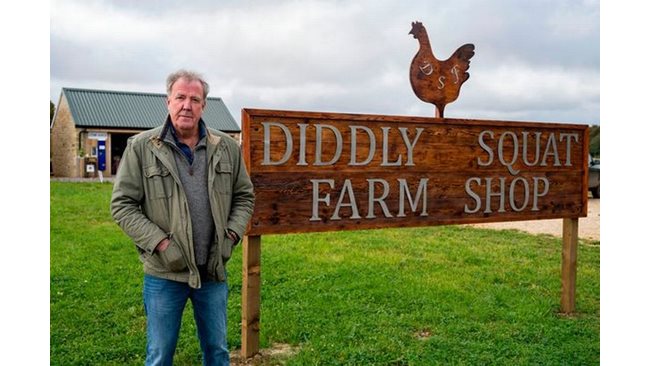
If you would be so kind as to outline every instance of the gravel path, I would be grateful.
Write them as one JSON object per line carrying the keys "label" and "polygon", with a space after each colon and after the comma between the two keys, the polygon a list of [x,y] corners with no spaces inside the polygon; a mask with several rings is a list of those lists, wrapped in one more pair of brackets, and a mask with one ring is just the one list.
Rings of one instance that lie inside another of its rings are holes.
{"label": "gravel path", "polygon": [[[474,224],[470,226],[494,229],[515,229],[524,231],[535,234],[548,234],[560,237],[562,236],[562,219],[552,219],[550,220],[540,220],[478,224]],[[578,235],[580,239],[600,240],[600,200],[596,199],[590,198],[588,204],[588,216],[585,218],[580,218],[578,228],[579,232]]]}

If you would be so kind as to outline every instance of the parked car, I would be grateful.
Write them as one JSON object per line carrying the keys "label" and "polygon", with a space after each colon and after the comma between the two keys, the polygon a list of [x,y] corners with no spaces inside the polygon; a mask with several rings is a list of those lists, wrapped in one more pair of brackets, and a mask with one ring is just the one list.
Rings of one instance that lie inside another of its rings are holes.
{"label": "parked car", "polygon": [[589,190],[594,198],[600,198],[600,164],[599,159],[595,159],[589,154],[589,175],[588,184]]}

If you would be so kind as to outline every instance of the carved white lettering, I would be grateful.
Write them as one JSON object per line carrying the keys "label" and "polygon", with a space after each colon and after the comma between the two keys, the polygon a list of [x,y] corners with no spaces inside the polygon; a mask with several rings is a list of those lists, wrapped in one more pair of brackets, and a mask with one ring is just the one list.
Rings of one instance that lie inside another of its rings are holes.
{"label": "carved white lettering", "polygon": [[[339,130],[335,126],[320,124],[316,124],[316,149],[314,165],[319,166],[334,165],[339,159],[341,155],[343,146],[343,142],[342,136]],[[327,129],[333,132],[335,137],[336,142],[336,146],[334,155],[329,161],[325,162],[322,161],[322,153],[323,129]]]}
{"label": "carved white lettering", "polygon": [[465,186],[465,192],[474,199],[475,203],[475,207],[472,209],[469,208],[468,204],[465,204],[464,208],[464,212],[471,214],[478,212],[481,208],[481,197],[477,193],[473,191],[471,187],[471,183],[474,182],[479,185],[481,184],[481,179],[477,177],[471,177],[466,181]]}
{"label": "carved white lettering", "polygon": [[404,127],[400,127],[399,130],[402,136],[405,145],[407,149],[407,161],[405,166],[414,166],[413,157],[413,152],[416,144],[424,128],[416,128],[416,135],[412,143],[408,136],[408,129]]}
{"label": "carved white lettering", "polygon": [[566,146],[566,153],[565,166],[572,166],[571,161],[571,139],[574,138],[577,144],[579,137],[577,133],[570,133],[572,134],[564,133],[560,133],[560,137],[559,139],[561,143],[564,137],[565,138],[567,139]]}
{"label": "carved white lettering", "polygon": [[[376,143],[374,134],[370,128],[363,126],[350,126],[351,132],[351,152],[350,161],[349,165],[354,166],[364,166],[369,164],[373,159],[376,147]],[[364,161],[360,162],[356,162],[357,156],[357,130],[363,130],[367,135],[369,140],[369,144],[368,155]]]}
{"label": "carved white lettering", "polygon": [[[511,184],[510,183],[509,196],[510,206],[514,211],[519,212],[523,211],[526,206],[527,206],[529,198],[529,188],[528,181],[522,177],[518,177],[513,180]],[[520,207],[517,207],[515,197],[515,191],[517,186],[517,182],[521,182],[523,186],[524,193],[524,197],[523,202]]]}
{"label": "carved white lettering", "polygon": [[[512,131],[506,131],[502,133],[497,137],[493,131],[485,130],[480,132],[477,139],[479,145],[487,154],[487,160],[480,156],[477,159],[478,166],[489,166],[493,164],[494,160],[494,147],[490,145],[497,139],[496,143],[497,159],[501,165],[507,168],[511,175],[516,175],[521,171],[515,167],[521,153],[522,162],[527,166],[547,166],[551,159],[554,166],[562,166],[560,152],[558,148],[556,136],[553,132],[549,133],[546,142],[544,153],[540,160],[540,155],[543,133],[538,131],[533,132],[535,144],[534,160],[530,161],[529,131],[522,131],[520,135]],[[559,133],[560,142],[566,141],[566,149],[564,159],[564,166],[572,166],[571,157],[571,146],[579,143],[579,135],[575,133]],[[522,149],[519,148],[520,144],[520,138]]]}
{"label": "carved white lettering", "polygon": [[[293,148],[293,141],[292,136],[290,131],[284,124],[273,122],[263,122],[264,138],[264,147],[263,160],[262,165],[281,165],[287,162],[291,155]],[[285,136],[286,148],[285,152],[282,158],[276,162],[271,161],[270,152],[271,142],[270,131],[271,127],[276,127],[280,128],[283,132]]]}
{"label": "carved white lettering", "polygon": [[[390,213],[386,204],[384,201],[387,198],[390,191],[389,185],[387,181],[383,179],[367,179],[368,185],[368,213],[366,218],[375,218],[374,209],[375,203],[379,203],[385,218],[386,217],[392,217],[394,216]],[[383,193],[379,198],[375,198],[375,183],[380,183],[383,187]]]}
{"label": "carved white lettering", "polygon": [[[351,181],[348,179],[346,179],[340,194],[334,213],[330,219],[333,220],[341,220],[339,214],[341,207],[350,207],[352,211],[352,216],[351,214],[350,219],[360,219],[358,208]],[[346,195],[346,193],[349,197],[349,202],[345,203],[343,202]]]}
{"label": "carved white lettering", "polygon": [[298,124],[299,128],[300,137],[299,150],[299,160],[297,164],[295,165],[302,166],[306,166],[308,165],[305,159],[306,159],[306,130],[309,125],[305,124]]}
{"label": "carved white lettering", "polygon": [[428,178],[422,178],[420,180],[418,188],[414,199],[413,200],[409,189],[408,188],[408,182],[404,179],[398,179],[400,192],[399,197],[399,209],[397,217],[406,217],[405,211],[404,198],[407,197],[411,211],[414,212],[417,210],[417,204],[422,196],[422,210],[419,216],[428,216],[427,207],[427,186]]}
{"label": "carved white lettering", "polygon": [[547,166],[547,156],[551,155],[554,157],[553,162],[554,160],[553,166],[561,166],[557,145],[555,140],[555,136],[552,132],[548,139],[545,151],[540,166]]}
{"label": "carved white lettering", "polygon": [[[366,166],[373,162],[377,155],[381,154],[380,166],[415,166],[415,148],[425,128],[418,127],[414,128],[398,127],[381,127],[381,133],[378,137],[370,127],[358,125],[349,126],[349,142],[345,141],[343,134],[336,126],[325,124],[311,124],[298,123],[298,151],[296,158],[296,166],[329,166],[339,164],[343,154],[343,150],[349,148],[349,159],[346,163],[351,166]],[[262,122],[264,133],[264,145],[262,165],[282,165],[287,163],[294,153],[294,137],[289,127],[282,123],[276,122]],[[282,157],[277,160],[273,160],[280,152],[271,150],[283,146],[282,141],[271,141],[273,129],[279,129],[283,134],[285,150],[281,151]],[[390,141],[398,131],[401,138],[401,144]],[[381,139],[382,148],[379,153],[377,139]],[[315,143],[309,145],[308,138],[315,138]],[[360,148],[364,151],[366,157],[360,156]],[[309,152],[313,152],[311,159]],[[406,153],[400,152],[406,150]]]}
{"label": "carved white lettering", "polygon": [[[517,160],[518,150],[518,143],[517,136],[513,132],[507,131],[500,136],[498,144],[498,156],[500,161],[502,165],[506,166],[509,172],[513,175],[517,175],[520,171],[514,169],[513,166]],[[512,149],[513,153],[510,161],[505,161],[504,154],[504,142],[506,136],[511,136],[513,145],[512,144]]]}
{"label": "carved white lettering", "polygon": [[460,80],[459,73],[459,67],[458,65],[454,65],[451,70],[451,71],[454,76],[454,84],[458,84]]}
{"label": "carved white lettering", "polygon": [[[530,207],[530,211],[539,211],[538,203],[540,198],[548,194],[549,190],[549,180],[545,177],[532,177],[532,205],[530,204],[531,188],[531,184],[530,180],[523,177],[517,177],[508,182],[507,177],[499,177],[495,179],[491,177],[483,179],[479,177],[471,177],[465,181],[465,191],[472,201],[471,203],[466,203],[464,207],[464,213],[469,214],[474,214],[479,212],[486,213],[492,213],[493,198],[498,198],[499,202],[497,212],[501,213],[506,212],[506,201],[509,208],[516,212],[521,212]],[[522,200],[518,202],[517,197],[522,197]],[[484,199],[480,193],[485,192]],[[506,200],[506,191],[509,194]],[[480,189],[484,185],[484,190]]]}
{"label": "carved white lettering", "polygon": [[[341,188],[336,187],[334,179],[312,179],[312,215],[309,221],[322,221],[320,214],[320,205],[331,206],[331,199],[330,190],[339,191],[338,199],[333,213],[328,219],[333,220],[349,219],[354,220],[361,218],[357,197],[350,179],[345,179]],[[391,184],[387,180],[379,178],[366,178],[368,202],[365,206],[361,203],[363,208],[367,208],[365,219],[376,219],[375,208],[379,207],[384,218],[393,218],[396,214],[390,211],[387,201],[394,192],[391,188]],[[414,199],[406,179],[397,179],[397,183],[393,182],[393,188],[399,186],[399,206],[397,210],[397,217],[406,217],[406,200],[408,202],[411,212],[420,216],[428,216],[427,189],[428,178],[421,178]],[[346,213],[342,214],[341,209],[347,207],[351,208]],[[421,202],[421,209],[417,210]],[[366,197],[363,193],[360,197]]]}
{"label": "carved white lettering", "polygon": [[[532,211],[539,211],[538,202],[539,197],[542,197],[548,194],[550,185],[549,180],[545,177],[534,177],[533,180],[534,182],[533,187],[534,185],[533,192],[534,190],[533,199],[533,206],[531,210]],[[541,193],[539,190],[539,183],[540,181],[544,183],[544,189]]]}
{"label": "carved white lettering", "polygon": [[319,208],[319,202],[322,202],[329,206],[330,202],[330,194],[326,193],[324,197],[321,198],[319,194],[320,190],[319,185],[322,183],[326,183],[332,188],[334,188],[334,179],[311,179],[310,181],[312,184],[312,215],[309,221],[321,221],[318,208]]}
{"label": "carved white lettering", "polygon": [[445,82],[446,77],[442,75],[438,78],[438,89],[443,89],[445,85],[444,80]]}
{"label": "carved white lettering", "polygon": [[389,156],[389,140],[388,136],[391,129],[390,127],[381,127],[383,139],[382,150],[383,159],[381,165],[382,166],[401,166],[402,157],[400,153],[397,160],[393,162],[388,162]]}
{"label": "carved white lettering", "polygon": [[506,178],[502,177],[498,178],[500,182],[498,186],[499,191],[495,193],[492,189],[492,179],[494,179],[490,177],[485,179],[486,185],[486,195],[485,193],[486,201],[486,206],[485,213],[492,213],[491,206],[491,197],[499,197],[499,207],[497,211],[501,213],[501,212],[505,212],[505,188],[506,190],[505,184]]}
{"label": "carved white lettering", "polygon": [[433,72],[433,68],[431,64],[429,63],[427,63],[422,66],[420,66],[420,70],[426,75],[428,76],[432,74]]}
{"label": "carved white lettering", "polygon": [[490,138],[494,139],[494,133],[491,131],[487,130],[481,132],[478,137],[479,145],[482,149],[488,153],[488,158],[487,162],[483,161],[482,161],[480,157],[477,160],[479,166],[488,166],[492,164],[494,158],[494,154],[492,148],[484,142],[484,137],[486,134],[490,136]]}
{"label": "carved white lettering", "polygon": [[522,153],[523,160],[525,165],[530,166],[535,166],[539,162],[540,154],[540,140],[542,133],[540,132],[535,132],[536,142],[535,147],[536,145],[535,152],[535,159],[532,163],[528,161],[528,132],[524,131],[522,135],[523,144]]}

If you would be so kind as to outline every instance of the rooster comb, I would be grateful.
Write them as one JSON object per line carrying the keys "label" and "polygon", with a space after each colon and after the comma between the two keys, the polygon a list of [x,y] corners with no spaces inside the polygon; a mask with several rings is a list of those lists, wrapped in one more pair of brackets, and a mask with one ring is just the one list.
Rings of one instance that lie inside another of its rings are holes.
{"label": "rooster comb", "polygon": [[418,21],[415,21],[411,23],[412,25],[412,31],[416,31],[418,32],[423,30],[424,28],[423,24],[422,23]]}

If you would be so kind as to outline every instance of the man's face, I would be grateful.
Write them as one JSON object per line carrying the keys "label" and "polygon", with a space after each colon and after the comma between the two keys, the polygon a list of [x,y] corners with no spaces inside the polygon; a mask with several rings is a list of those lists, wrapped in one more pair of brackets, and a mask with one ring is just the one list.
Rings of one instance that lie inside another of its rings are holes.
{"label": "man's face", "polygon": [[179,78],[172,86],[170,95],[167,98],[167,103],[168,109],[173,126],[179,132],[190,132],[198,128],[198,122],[202,115],[205,104],[203,97],[203,87],[199,80],[189,81],[184,78]]}

